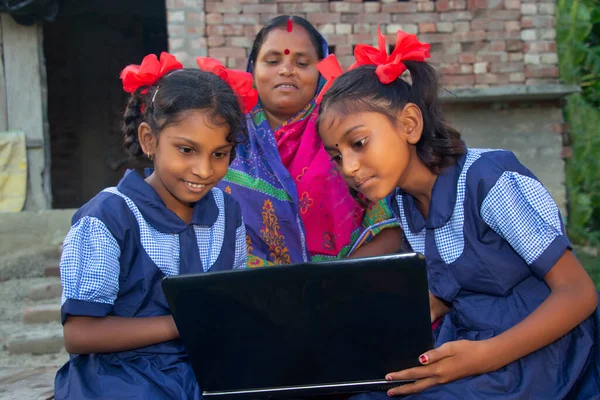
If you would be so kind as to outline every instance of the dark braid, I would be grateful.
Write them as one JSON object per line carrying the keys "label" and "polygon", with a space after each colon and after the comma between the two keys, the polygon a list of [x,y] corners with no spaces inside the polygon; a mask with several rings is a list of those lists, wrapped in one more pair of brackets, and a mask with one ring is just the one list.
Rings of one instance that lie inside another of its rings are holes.
{"label": "dark braid", "polygon": [[142,107],[144,104],[140,89],[139,89],[132,94],[127,104],[124,115],[124,119],[122,124],[122,128],[124,139],[124,143],[127,153],[134,157],[140,157],[144,155],[140,145],[138,137],[138,128],[143,121]]}

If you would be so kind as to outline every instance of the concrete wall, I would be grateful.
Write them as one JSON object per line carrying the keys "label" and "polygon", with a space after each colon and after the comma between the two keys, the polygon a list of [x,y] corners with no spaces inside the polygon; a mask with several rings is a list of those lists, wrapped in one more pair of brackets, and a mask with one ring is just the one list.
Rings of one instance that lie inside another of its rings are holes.
{"label": "concrete wall", "polygon": [[566,199],[564,162],[562,158],[562,136],[563,122],[560,104],[556,101],[546,101],[542,102],[497,102],[470,104],[449,104],[445,106],[445,113],[447,118],[453,126],[459,129],[468,147],[504,149],[513,151],[520,161],[536,175],[550,192],[562,212],[566,216]]}
{"label": "concrete wall", "polygon": [[2,51],[0,62],[0,130],[7,130],[24,131],[27,139],[28,176],[27,193],[25,204],[25,210],[41,210],[49,208],[51,204],[51,198],[47,130],[45,126],[45,99],[46,93],[43,68],[41,27],[36,24],[29,26],[18,25],[8,14],[0,14],[0,39]]}

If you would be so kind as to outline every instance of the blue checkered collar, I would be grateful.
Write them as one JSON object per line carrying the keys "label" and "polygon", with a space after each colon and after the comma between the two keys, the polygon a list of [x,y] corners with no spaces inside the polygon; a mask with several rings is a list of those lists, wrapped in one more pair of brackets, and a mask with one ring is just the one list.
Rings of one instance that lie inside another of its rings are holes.
{"label": "blue checkered collar", "polygon": [[423,228],[436,229],[445,225],[450,219],[453,213],[456,201],[457,188],[458,180],[466,158],[466,154],[459,159],[458,163],[453,166],[447,168],[439,174],[433,186],[428,218],[426,220],[416,206],[416,201],[413,196],[397,188],[397,194],[402,195],[403,206],[408,226],[412,233],[417,234],[423,230]]}
{"label": "blue checkered collar", "polygon": [[[127,170],[124,176],[117,186],[118,190],[133,201],[140,211],[146,221],[156,229],[164,233],[179,233],[186,229],[189,225],[187,224],[173,212],[167,208],[162,200],[153,188],[134,170]],[[218,216],[219,210],[213,195],[211,191],[194,205],[194,211],[191,222],[192,225],[211,226],[216,222]],[[152,169],[146,169],[145,172],[147,176],[152,173]]]}

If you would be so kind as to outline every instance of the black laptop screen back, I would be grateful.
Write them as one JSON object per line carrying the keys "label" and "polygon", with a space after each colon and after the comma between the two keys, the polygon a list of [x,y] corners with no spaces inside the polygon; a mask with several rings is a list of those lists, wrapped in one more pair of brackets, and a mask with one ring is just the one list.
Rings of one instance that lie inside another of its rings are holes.
{"label": "black laptop screen back", "polygon": [[206,391],[222,391],[383,379],[386,373],[418,365],[418,355],[432,347],[432,341],[425,262],[420,256],[397,255],[370,259],[306,264],[168,278],[163,281],[163,286],[201,388]]}

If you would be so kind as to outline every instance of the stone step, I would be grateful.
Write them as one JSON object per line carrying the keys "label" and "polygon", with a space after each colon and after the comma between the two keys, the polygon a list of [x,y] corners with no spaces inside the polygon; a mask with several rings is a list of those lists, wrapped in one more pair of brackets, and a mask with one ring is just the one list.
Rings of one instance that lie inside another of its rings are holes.
{"label": "stone step", "polygon": [[35,368],[29,367],[8,367],[0,371],[0,397],[4,400],[39,399],[48,400],[53,398],[54,377],[58,368],[54,367],[39,367]]}
{"label": "stone step", "polygon": [[47,265],[44,269],[44,276],[47,277],[60,277],[60,272],[59,265],[57,264],[53,264],[51,265]]}
{"label": "stone step", "polygon": [[61,325],[57,325],[41,330],[21,333],[21,334],[12,335],[7,342],[7,349],[10,354],[28,354],[39,355],[60,353],[64,346],[63,333]]}
{"label": "stone step", "polygon": [[60,322],[61,316],[61,307],[58,301],[57,303],[53,304],[46,304],[40,305],[30,306],[25,309],[23,313],[23,322],[26,324],[36,324],[50,322]]}
{"label": "stone step", "polygon": [[62,292],[62,286],[60,280],[56,279],[49,282],[38,284],[30,288],[29,291],[28,297],[32,300],[36,301],[54,299],[60,299]]}

